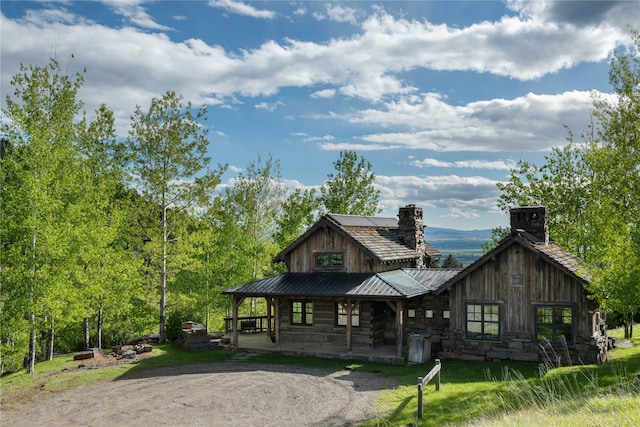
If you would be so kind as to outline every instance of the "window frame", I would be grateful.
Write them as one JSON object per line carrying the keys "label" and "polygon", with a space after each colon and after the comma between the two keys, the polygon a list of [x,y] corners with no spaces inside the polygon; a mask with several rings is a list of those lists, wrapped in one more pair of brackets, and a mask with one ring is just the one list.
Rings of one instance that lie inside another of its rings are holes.
{"label": "window frame", "polygon": [[[347,327],[347,322],[346,303],[343,304],[339,302],[336,305],[336,327]],[[351,304],[352,305],[351,318],[351,327],[359,327],[360,325],[361,306],[360,302],[356,302]],[[341,318],[344,318],[344,323],[341,323]]]}
{"label": "window frame", "polygon": [[[324,270],[327,269],[331,269],[335,270],[344,268],[344,251],[318,251],[313,253],[313,265],[315,269],[320,269]],[[318,262],[321,257],[328,257],[328,264],[319,264]],[[340,263],[334,263],[334,257],[338,255],[340,259]]]}
{"label": "window frame", "polygon": [[[501,308],[500,304],[493,302],[467,302],[465,305],[465,338],[470,340],[493,341],[500,341],[501,337]],[[470,328],[470,323],[480,326],[480,333],[470,332],[470,329],[477,329],[475,328]],[[480,307],[479,311],[470,312],[469,310],[471,306]],[[497,309],[497,313],[487,312],[488,307]],[[497,326],[497,335],[486,331],[488,330],[495,329]],[[497,316],[497,320],[493,320],[493,316]],[[473,319],[470,319],[470,314],[473,314]]]}
{"label": "window frame", "polygon": [[[307,300],[292,300],[290,305],[291,311],[291,325],[296,326],[313,326],[313,301]],[[296,309],[296,304],[300,304],[300,309],[298,312]],[[296,315],[300,315],[300,321],[296,321]]]}
{"label": "window frame", "polygon": [[[575,311],[573,305],[567,304],[537,304],[534,309],[535,331],[536,342],[548,342],[553,345],[560,345],[564,342],[558,337],[565,336],[566,344],[570,346],[574,345],[575,341],[574,337],[575,333]],[[551,309],[550,317],[551,322],[540,322],[540,309]],[[551,337],[540,337],[541,326],[551,329]],[[566,314],[565,310],[569,310],[570,319],[570,323],[558,322],[559,317],[564,319]],[[561,330],[563,325],[570,330],[568,338]]]}

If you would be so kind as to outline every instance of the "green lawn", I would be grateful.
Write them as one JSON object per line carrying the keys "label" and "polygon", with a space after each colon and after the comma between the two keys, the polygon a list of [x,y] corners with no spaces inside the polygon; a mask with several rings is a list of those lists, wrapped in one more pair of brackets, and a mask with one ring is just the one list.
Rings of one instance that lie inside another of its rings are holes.
{"label": "green lawn", "polygon": [[[383,392],[378,404],[379,417],[369,421],[368,426],[409,426],[477,425],[484,426],[635,426],[640,425],[640,387],[634,382],[640,371],[640,340],[636,339],[636,345],[629,349],[617,349],[612,353],[610,362],[601,366],[590,365],[561,367],[545,366],[537,363],[515,362],[476,362],[449,360],[442,360],[441,389],[436,393],[432,383],[425,387],[423,420],[417,420],[417,378],[425,375],[433,366],[433,362],[422,365],[406,366],[305,357],[295,357],[272,355],[259,355],[245,362],[296,365],[337,372],[347,366],[353,369],[377,373],[391,378],[399,384],[398,388]],[[179,364],[204,363],[218,363],[229,359],[233,354],[225,352],[210,352],[190,353],[168,344],[155,346],[151,357],[129,364],[93,369],[76,369],[81,362],[73,361],[72,355],[56,357],[53,361],[37,363],[34,376],[19,372],[0,378],[2,406],[11,406],[49,394],[79,386],[118,378],[126,373]]]}

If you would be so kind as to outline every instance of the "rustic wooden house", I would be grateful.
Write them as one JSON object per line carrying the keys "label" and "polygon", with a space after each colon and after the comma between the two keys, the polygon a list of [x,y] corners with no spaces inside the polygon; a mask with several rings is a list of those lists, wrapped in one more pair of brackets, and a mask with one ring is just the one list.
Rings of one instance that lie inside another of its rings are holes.
{"label": "rustic wooden house", "polygon": [[511,210],[511,234],[500,242],[496,247],[448,281],[437,293],[449,295],[450,319],[448,336],[442,341],[443,347],[440,357],[479,359],[541,360],[548,351],[552,356],[567,357],[567,350],[572,359],[592,363],[600,358],[602,350],[594,336],[602,326],[594,322],[597,306],[590,298],[585,287],[590,281],[588,269],[578,258],[549,239],[547,223],[547,211],[545,207],[519,207]]}
{"label": "rustic wooden house", "polygon": [[238,344],[238,333],[243,324],[238,325],[238,307],[246,297],[266,298],[268,310],[268,327],[276,349],[293,344],[303,344],[309,347],[337,348],[348,354],[356,351],[362,354],[386,346],[395,347],[394,358],[402,358],[408,332],[429,330],[432,324],[439,330],[447,327],[446,312],[448,296],[434,296],[434,292],[459,270],[430,269],[431,264],[440,257],[440,253],[425,241],[422,209],[412,204],[399,209],[399,219],[327,214],[276,257],[275,262],[284,262],[288,268],[286,273],[249,283],[224,291],[233,297],[232,331],[234,345]]}
{"label": "rustic wooden house", "polygon": [[587,269],[578,258],[549,239],[546,207],[524,207],[511,210],[511,234],[489,252],[463,270],[429,268],[441,254],[425,241],[422,209],[409,205],[399,209],[399,219],[327,214],[276,257],[275,262],[285,262],[288,272],[225,290],[224,294],[233,295],[233,315],[230,321],[234,345],[238,346],[238,333],[246,327],[255,328],[256,321],[238,319],[238,308],[245,298],[266,298],[268,311],[266,318],[267,330],[273,340],[272,349],[277,352],[293,346],[349,356],[372,354],[381,349],[392,348],[393,362],[405,359],[413,342],[423,342],[424,361],[433,353],[442,358],[540,360],[542,348],[565,355],[564,343],[572,358],[588,362],[596,361],[602,351],[602,340],[594,340],[594,321],[595,303],[589,299],[585,286],[590,280]]}

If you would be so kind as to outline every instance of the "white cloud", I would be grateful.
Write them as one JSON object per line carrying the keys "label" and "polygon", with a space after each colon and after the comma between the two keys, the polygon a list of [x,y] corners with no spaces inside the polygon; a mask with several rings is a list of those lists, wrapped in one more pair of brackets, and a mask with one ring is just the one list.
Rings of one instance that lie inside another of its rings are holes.
{"label": "white cloud", "polygon": [[[397,123],[412,129],[414,133],[397,132],[371,134],[364,138],[362,146],[404,146],[416,148],[486,150],[531,147],[542,150],[563,140],[563,130],[551,127],[548,123],[565,123],[576,129],[572,122],[585,111],[582,98],[576,105],[565,103],[541,107],[541,102],[556,101],[559,96],[529,95],[513,100],[489,100],[460,107],[448,105],[437,95],[415,95],[418,89],[402,80],[399,73],[420,68],[439,70],[468,70],[493,73],[519,79],[536,78],[583,61],[599,61],[629,35],[606,22],[585,29],[528,18],[504,18],[496,22],[484,22],[462,28],[394,17],[380,10],[364,21],[359,32],[321,42],[286,39],[282,42],[268,41],[257,47],[233,53],[199,39],[174,41],[162,33],[148,33],[132,27],[111,28],[85,20],[62,9],[47,8],[44,12],[27,14],[24,18],[13,20],[1,15],[2,93],[11,93],[9,82],[21,63],[44,63],[51,54],[52,42],[58,58],[68,58],[74,52],[77,66],[88,70],[81,96],[90,110],[105,102],[116,114],[119,123],[127,123],[133,105],[147,105],[152,96],[159,96],[169,87],[197,104],[205,103],[231,109],[240,97],[271,96],[286,87],[334,86],[314,93],[311,97],[322,98],[337,94],[374,101],[396,97],[395,105],[387,101],[384,109],[366,110],[351,117],[353,123],[378,123],[391,127]],[[138,1],[109,3],[139,27],[160,28],[146,13]],[[274,17],[273,12],[260,11],[243,3],[227,0],[210,3],[216,7],[234,7],[265,18]],[[514,119],[499,116],[509,107],[523,120],[534,124],[533,132],[523,132]],[[518,99],[535,107],[537,116],[516,105]],[[419,115],[411,118],[411,110]]]}
{"label": "white cloud", "polygon": [[500,160],[491,161],[485,160],[470,160],[448,161],[443,161],[431,158],[426,158],[422,160],[415,160],[410,162],[411,165],[421,168],[435,167],[442,168],[453,168],[476,169],[503,170],[511,170],[517,165],[513,160],[506,160],[508,161]]}
{"label": "white cloud", "polygon": [[261,10],[240,1],[230,0],[209,0],[208,4],[213,7],[220,8],[232,13],[262,19],[271,19],[275,18],[276,14],[275,12],[267,10]]}
{"label": "white cloud", "polygon": [[284,103],[280,101],[275,101],[277,102],[270,103],[266,102],[262,102],[255,105],[256,110],[257,109],[261,109],[266,110],[272,112],[276,110],[279,106],[283,106],[285,104]]}
{"label": "white cloud", "polygon": [[459,218],[476,218],[480,212],[498,212],[497,202],[499,191],[494,180],[482,176],[466,177],[460,177],[455,175],[411,176],[388,176],[376,175],[375,185],[381,191],[382,209],[387,212],[397,212],[397,208],[408,203],[415,203],[429,213],[425,215],[425,219],[428,223],[433,212],[440,212],[440,216],[444,218],[454,215]]}
{"label": "white cloud", "polygon": [[141,5],[146,2],[143,0],[102,0],[102,2],[110,7],[118,14],[122,16],[129,22],[139,27],[155,30],[169,30],[170,28],[156,22],[146,11]]}
{"label": "white cloud", "polygon": [[336,93],[336,89],[326,89],[318,91],[317,91],[311,94],[312,99],[313,98],[331,98],[335,97]]}
{"label": "white cloud", "polygon": [[355,9],[348,7],[335,3],[328,3],[326,7],[327,16],[333,21],[343,23],[348,23],[354,25],[358,24],[357,16],[359,12]]}
{"label": "white cloud", "polygon": [[489,152],[506,151],[548,151],[551,147],[565,145],[567,135],[564,125],[576,131],[585,129],[589,123],[592,106],[591,92],[570,91],[553,95],[528,94],[511,100],[497,99],[473,102],[462,106],[453,106],[446,103],[442,97],[432,94],[403,97],[395,101],[385,103],[381,109],[366,109],[346,118],[349,122],[410,130],[406,131],[369,134],[361,137],[362,145],[369,143],[376,147],[393,147],[402,146],[406,148],[439,151],[485,151]]}
{"label": "white cloud", "polygon": [[304,138],[304,141],[307,142],[329,141],[332,141],[336,139],[331,135],[323,135],[325,136],[317,137],[308,137]]}

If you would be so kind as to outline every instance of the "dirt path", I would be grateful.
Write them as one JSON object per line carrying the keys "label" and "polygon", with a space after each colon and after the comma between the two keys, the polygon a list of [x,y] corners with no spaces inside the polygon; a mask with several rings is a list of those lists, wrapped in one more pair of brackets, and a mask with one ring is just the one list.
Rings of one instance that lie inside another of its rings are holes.
{"label": "dirt path", "polygon": [[381,390],[395,387],[391,381],[375,374],[347,370],[329,374],[319,370],[285,366],[226,363],[167,367],[143,372],[120,379],[91,386],[85,386],[58,394],[47,400],[2,411],[0,415],[0,426],[74,426],[154,425],[191,426],[340,426],[357,425],[373,415],[373,405]]}

